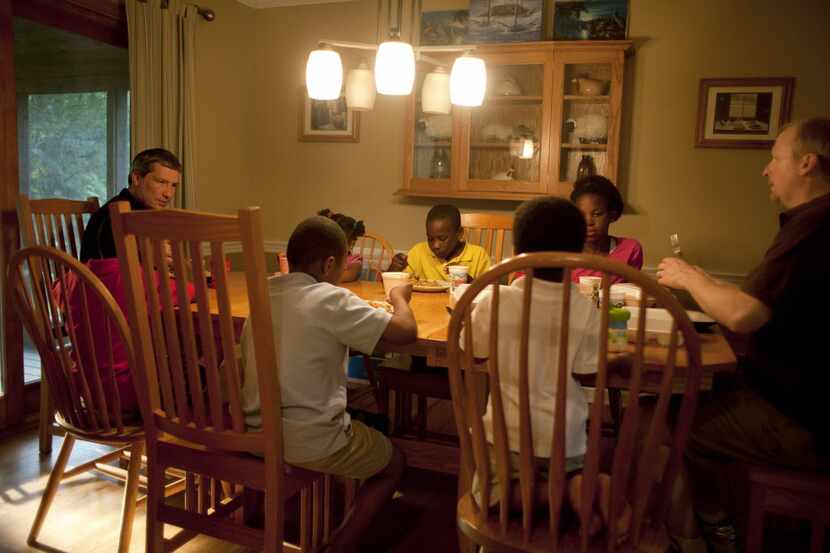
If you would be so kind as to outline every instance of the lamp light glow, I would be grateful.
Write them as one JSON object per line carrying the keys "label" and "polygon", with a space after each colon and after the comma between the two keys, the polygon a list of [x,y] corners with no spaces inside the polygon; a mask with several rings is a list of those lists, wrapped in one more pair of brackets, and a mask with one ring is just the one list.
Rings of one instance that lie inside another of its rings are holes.
{"label": "lamp light glow", "polygon": [[376,96],[375,84],[373,73],[366,62],[362,61],[358,67],[349,71],[346,82],[346,100],[348,108],[354,111],[372,111]]}
{"label": "lamp light glow", "polygon": [[522,140],[521,151],[518,157],[521,159],[533,159],[535,152],[535,144],[533,138],[526,138]]}
{"label": "lamp light glow", "polygon": [[340,55],[335,51],[329,48],[324,48],[310,52],[306,67],[306,85],[309,98],[317,100],[334,100],[340,97],[343,79],[343,71]]}
{"label": "lamp light glow", "polygon": [[454,63],[450,77],[450,96],[452,104],[461,106],[476,107],[482,105],[486,88],[486,69],[483,59],[465,55],[457,58]]}
{"label": "lamp light glow", "polygon": [[450,77],[445,68],[439,66],[425,76],[422,88],[421,95],[422,112],[426,114],[449,114],[451,110],[450,91]]}
{"label": "lamp light glow", "polygon": [[414,52],[410,44],[395,40],[380,43],[377,52],[375,62],[374,73],[377,93],[391,95],[407,95],[411,93],[415,75],[415,65]]}

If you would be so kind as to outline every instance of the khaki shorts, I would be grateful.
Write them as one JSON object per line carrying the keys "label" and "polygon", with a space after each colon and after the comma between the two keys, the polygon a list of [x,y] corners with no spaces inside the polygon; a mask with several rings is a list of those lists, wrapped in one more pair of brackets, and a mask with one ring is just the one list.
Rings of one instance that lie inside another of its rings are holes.
{"label": "khaki shorts", "polygon": [[[496,471],[496,466],[493,447],[489,445],[488,450],[490,459],[491,491],[489,505],[491,507],[498,505],[500,494],[500,488],[499,481]],[[578,456],[565,458],[565,469],[566,477],[572,473],[579,471],[584,467],[584,456]],[[511,451],[509,455],[511,468],[510,475],[511,480],[519,480],[520,474],[520,457],[519,453]],[[536,473],[545,480],[548,480],[549,458],[535,458]],[[481,490],[481,484],[477,471],[474,475],[472,485],[472,493],[474,498],[479,505],[482,503]]]}
{"label": "khaki shorts", "polygon": [[304,463],[292,463],[293,465],[310,470],[334,475],[363,480],[370,478],[385,469],[391,460],[393,452],[391,441],[382,434],[358,421],[352,419],[347,435],[349,443],[337,452],[320,460]]}

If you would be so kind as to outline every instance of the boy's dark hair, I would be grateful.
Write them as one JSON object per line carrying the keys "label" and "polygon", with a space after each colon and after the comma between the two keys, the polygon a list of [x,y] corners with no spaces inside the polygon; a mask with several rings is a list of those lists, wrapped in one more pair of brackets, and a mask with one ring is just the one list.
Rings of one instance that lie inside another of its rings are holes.
{"label": "boy's dark hair", "polygon": [[449,204],[440,204],[432,207],[427,215],[426,222],[428,224],[433,221],[440,220],[448,220],[455,231],[461,229],[461,217],[460,212],[457,207]]}
{"label": "boy's dark hair", "polygon": [[321,216],[315,216],[304,220],[294,230],[289,240],[287,248],[287,257],[290,265],[301,269],[308,267],[314,262],[332,256],[340,260],[346,253],[347,244],[345,235],[339,225],[329,218]]}
{"label": "boy's dark hair", "polygon": [[168,150],[161,148],[154,148],[141,151],[133,158],[128,176],[128,184],[132,184],[131,178],[133,173],[137,173],[139,177],[143,177],[152,171],[152,165],[156,163],[173,170],[180,172],[182,171],[182,165],[176,156]]}
{"label": "boy's dark hair", "polygon": [[318,212],[317,215],[329,218],[336,222],[341,228],[346,235],[347,243],[357,239],[365,234],[365,226],[362,220],[357,220],[351,217],[341,213],[334,213],[329,209],[323,209]]}
{"label": "boy's dark hair", "polygon": [[580,179],[575,182],[570,198],[572,202],[576,202],[578,198],[586,194],[594,194],[605,199],[607,210],[611,214],[610,218],[611,222],[616,221],[622,214],[624,207],[624,203],[620,193],[616,186],[608,178],[598,175],[591,175]]}
{"label": "boy's dark hair", "polygon": [[[586,225],[584,217],[576,206],[566,199],[552,196],[546,196],[526,201],[517,208],[513,226],[514,250],[516,254],[546,251],[582,252],[586,235]],[[545,280],[554,281],[562,281],[562,269],[542,269],[534,271],[536,275]]]}

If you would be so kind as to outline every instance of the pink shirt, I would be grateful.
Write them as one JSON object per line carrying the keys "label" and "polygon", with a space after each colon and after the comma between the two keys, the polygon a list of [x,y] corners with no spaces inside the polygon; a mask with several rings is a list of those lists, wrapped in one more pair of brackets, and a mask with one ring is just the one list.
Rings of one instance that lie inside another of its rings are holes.
{"label": "pink shirt", "polygon": [[[631,238],[617,237],[610,236],[612,243],[612,247],[607,257],[626,264],[639,270],[642,268],[643,260],[643,252],[641,244],[635,239]],[[572,271],[571,276],[572,282],[578,282],[580,276],[603,276],[601,271],[577,268]],[[611,285],[625,281],[623,278],[617,275],[609,275]]]}

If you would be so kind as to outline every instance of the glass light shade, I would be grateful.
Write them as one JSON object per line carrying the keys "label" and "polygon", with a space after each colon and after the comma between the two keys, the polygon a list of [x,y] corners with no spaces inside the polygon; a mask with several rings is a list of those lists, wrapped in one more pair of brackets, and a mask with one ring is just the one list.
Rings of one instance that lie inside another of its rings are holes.
{"label": "glass light shade", "polygon": [[399,41],[388,41],[381,44],[378,48],[375,61],[375,79],[377,93],[391,95],[407,95],[411,93],[415,75],[415,62],[413,49],[410,44]]}
{"label": "glass light shade", "polygon": [[524,138],[521,143],[521,150],[518,156],[521,159],[533,159],[535,152],[535,147],[534,140],[530,138]]}
{"label": "glass light shade", "polygon": [[336,51],[329,49],[313,50],[309,55],[306,67],[306,84],[309,98],[317,100],[334,100],[340,98],[343,78],[342,62],[340,56]]}
{"label": "glass light shade", "polygon": [[364,61],[358,67],[349,71],[346,82],[346,100],[348,108],[355,111],[372,111],[376,96],[376,92],[373,73]]}
{"label": "glass light shade", "polygon": [[484,61],[480,58],[465,55],[456,59],[453,65],[450,77],[450,96],[452,104],[461,106],[476,107],[482,105],[486,88],[486,70]]}
{"label": "glass light shade", "polygon": [[449,79],[450,77],[446,70],[442,67],[438,67],[424,77],[421,94],[422,112],[426,114],[449,114],[451,110]]}

